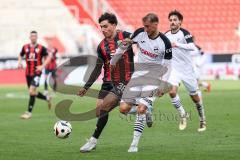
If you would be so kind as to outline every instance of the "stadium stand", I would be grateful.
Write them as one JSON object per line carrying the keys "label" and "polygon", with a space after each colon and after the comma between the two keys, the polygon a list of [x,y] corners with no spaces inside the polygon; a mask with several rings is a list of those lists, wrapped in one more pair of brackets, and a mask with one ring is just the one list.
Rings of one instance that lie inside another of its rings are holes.
{"label": "stadium stand", "polygon": [[184,15],[184,24],[183,26],[193,33],[192,34],[196,36],[197,42],[206,52],[213,53],[235,53],[240,51],[240,37],[238,36],[236,31],[238,27],[240,20],[240,10],[239,8],[240,4],[239,0],[197,0],[191,0],[193,1],[185,0],[172,1],[166,0],[123,0],[106,0],[118,14],[118,16],[123,19],[125,23],[130,24],[135,28],[141,27],[141,18],[148,12],[154,12],[158,14],[160,18],[161,28],[162,32],[168,30],[168,25],[167,16],[170,11],[176,9],[181,11]]}

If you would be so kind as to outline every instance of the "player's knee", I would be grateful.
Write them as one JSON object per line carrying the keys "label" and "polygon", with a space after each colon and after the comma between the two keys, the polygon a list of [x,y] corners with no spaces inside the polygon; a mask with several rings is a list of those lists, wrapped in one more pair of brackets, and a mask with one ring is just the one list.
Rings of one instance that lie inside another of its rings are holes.
{"label": "player's knee", "polygon": [[127,103],[121,103],[119,109],[120,113],[125,114],[127,114],[130,110],[131,109]]}
{"label": "player's knee", "polygon": [[100,115],[100,108],[97,107],[96,110],[96,117],[99,117]]}
{"label": "player's knee", "polygon": [[32,90],[30,90],[29,93],[31,96],[35,96],[36,94],[36,92]]}
{"label": "player's knee", "polygon": [[169,92],[169,96],[172,98],[175,98],[177,93],[175,92],[177,91],[172,90]]}
{"label": "player's knee", "polygon": [[148,108],[144,105],[141,104],[139,105],[137,110],[138,114],[145,114],[147,109]]}
{"label": "player's knee", "polygon": [[198,94],[193,94],[195,95],[190,95],[193,102],[195,103],[199,103],[200,101],[200,96],[199,98]]}
{"label": "player's knee", "polygon": [[169,95],[171,98],[175,98],[177,94],[177,87],[173,86],[171,90],[169,91]]}

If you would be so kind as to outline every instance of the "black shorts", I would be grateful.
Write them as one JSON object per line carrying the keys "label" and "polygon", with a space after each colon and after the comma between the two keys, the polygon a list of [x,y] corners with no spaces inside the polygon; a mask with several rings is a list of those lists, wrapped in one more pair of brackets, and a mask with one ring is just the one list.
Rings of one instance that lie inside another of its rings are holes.
{"label": "black shorts", "polygon": [[101,90],[100,90],[98,95],[98,99],[103,99],[110,93],[112,93],[116,95],[119,99],[120,100],[122,96],[123,91],[126,85],[122,83],[114,84],[110,82],[103,82],[102,87],[101,85]]}
{"label": "black shorts", "polygon": [[28,88],[31,86],[38,87],[39,85],[40,79],[40,75],[36,75],[34,76],[26,76],[26,79]]}
{"label": "black shorts", "polygon": [[45,69],[45,75],[47,75],[51,73],[52,77],[56,77],[56,69],[51,70],[47,69]]}

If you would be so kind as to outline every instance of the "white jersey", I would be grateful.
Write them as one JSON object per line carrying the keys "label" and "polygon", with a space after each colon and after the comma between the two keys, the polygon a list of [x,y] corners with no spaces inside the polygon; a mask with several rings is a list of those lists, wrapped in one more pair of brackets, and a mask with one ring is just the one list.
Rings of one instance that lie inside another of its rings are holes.
{"label": "white jersey", "polygon": [[[172,67],[178,71],[180,72],[185,71],[191,71],[193,70],[193,66],[191,56],[191,51],[181,48],[177,47],[173,47],[175,48],[172,48]],[[165,34],[170,41],[176,43],[184,44],[193,43],[192,35],[186,30],[182,28],[176,33],[171,33],[171,31],[166,32]]]}
{"label": "white jersey", "polygon": [[171,44],[169,40],[164,34],[160,33],[158,34],[160,35],[153,39],[149,38],[148,34],[144,30],[144,28],[138,28],[133,34],[131,38],[135,44],[136,43],[137,43],[139,51],[138,52],[138,57],[137,62],[140,63],[149,63],[162,64],[164,59],[168,59],[168,60],[172,59],[172,57]]}
{"label": "white jersey", "polygon": [[[152,104],[156,98],[153,94],[155,89],[156,89],[160,86],[159,82],[163,85],[168,84],[161,82],[168,79],[166,71],[163,76],[160,70],[163,68],[162,65],[167,64],[172,58],[171,44],[168,38],[164,34],[160,33],[157,37],[153,39],[149,38],[148,34],[144,30],[144,28],[140,28],[135,31],[131,37],[132,41],[138,45],[138,56],[136,64],[140,64],[138,68],[135,65],[135,70],[132,76],[123,93],[121,101],[134,104],[144,104],[147,108],[151,110]],[[162,81],[158,81],[160,78]],[[168,69],[167,71],[169,71],[169,67]],[[167,65],[164,66],[168,67]],[[134,92],[127,92],[132,91]]]}

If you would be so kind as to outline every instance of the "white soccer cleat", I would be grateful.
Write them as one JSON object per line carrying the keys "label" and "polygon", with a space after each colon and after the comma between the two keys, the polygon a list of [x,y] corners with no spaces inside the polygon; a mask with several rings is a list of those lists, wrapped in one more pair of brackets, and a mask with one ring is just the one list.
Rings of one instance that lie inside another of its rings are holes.
{"label": "white soccer cleat", "polygon": [[25,113],[21,115],[21,119],[30,119],[32,117],[32,113],[31,113],[27,111]]}
{"label": "white soccer cleat", "polygon": [[93,137],[91,137],[88,141],[87,139],[87,143],[83,145],[80,149],[80,152],[85,153],[85,152],[89,152],[95,149],[96,149],[97,139]]}
{"label": "white soccer cleat", "polygon": [[186,115],[184,117],[180,117],[179,128],[179,130],[185,130],[187,126],[187,122],[188,114],[187,112]]}
{"label": "white soccer cleat", "polygon": [[198,132],[204,132],[206,129],[206,122],[204,121],[205,122],[200,122],[200,127],[198,128]]}
{"label": "white soccer cleat", "polygon": [[133,145],[132,144],[128,150],[129,154],[130,153],[138,152],[138,147]]}

